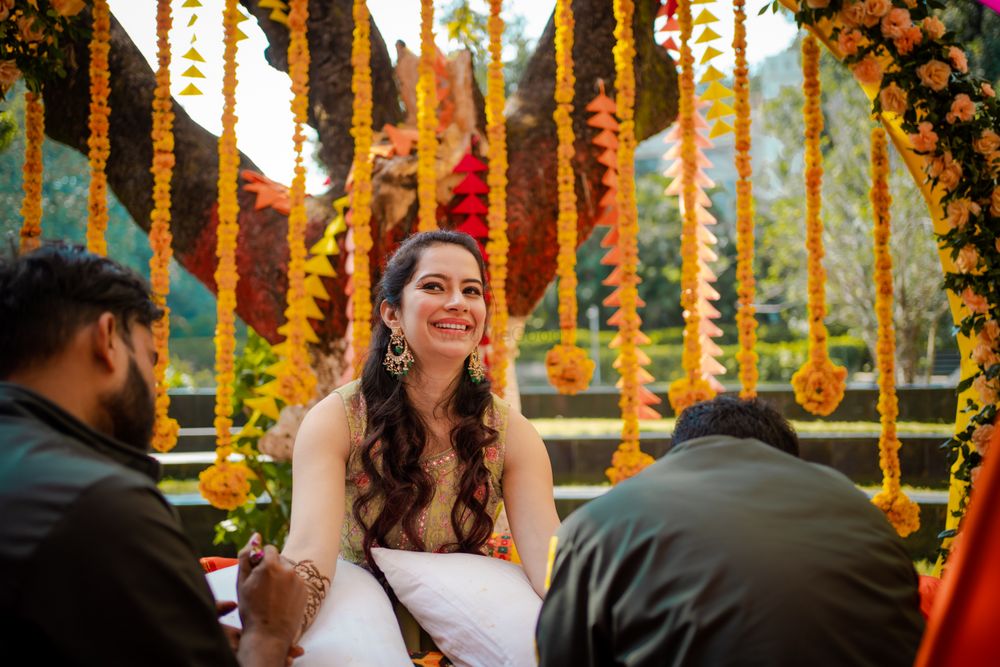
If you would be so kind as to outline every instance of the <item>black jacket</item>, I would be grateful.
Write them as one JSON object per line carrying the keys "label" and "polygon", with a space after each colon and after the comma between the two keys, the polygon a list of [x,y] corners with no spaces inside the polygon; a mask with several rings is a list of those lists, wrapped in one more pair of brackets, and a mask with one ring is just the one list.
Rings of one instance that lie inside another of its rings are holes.
{"label": "black jacket", "polygon": [[0,382],[0,645],[5,665],[236,665],[236,661],[216,618],[213,597],[172,508],[155,486],[159,464],[148,455],[95,432],[51,402],[19,385]]}

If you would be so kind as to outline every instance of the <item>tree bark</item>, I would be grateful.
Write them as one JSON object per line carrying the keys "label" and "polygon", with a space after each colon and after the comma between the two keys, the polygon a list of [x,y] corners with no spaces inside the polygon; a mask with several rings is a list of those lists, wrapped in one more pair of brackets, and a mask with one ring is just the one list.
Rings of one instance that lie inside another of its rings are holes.
{"label": "tree bark", "polygon": [[[529,315],[555,274],[556,242],[555,126],[552,120],[554,76],[554,26],[551,19],[515,93],[508,102],[508,218],[510,243],[509,306],[513,316]],[[307,199],[309,213],[308,244],[317,241],[331,216],[331,201],[342,194],[352,160],[350,66],[352,25],[350,0],[310,1],[310,124],[317,129],[321,143],[319,156],[331,179],[329,191]],[[143,230],[148,232],[152,190],[150,130],[154,74],[122,27],[112,18],[111,66],[111,154],[106,171],[111,189]],[[177,261],[214,292],[217,175],[217,138],[199,126],[175,103],[175,147],[177,163],[173,180],[172,227]],[[612,55],[614,20],[611,1],[577,0],[573,4],[576,20],[574,55],[577,81],[574,117],[580,244],[592,231],[604,168],[599,164],[584,106],[597,93],[597,81],[603,78],[613,96],[614,64]],[[238,316],[271,342],[281,339],[276,329],[284,321],[287,257],[287,218],[270,208],[254,210],[255,195],[240,188]],[[638,0],[635,14],[637,99],[635,124],[639,140],[665,128],[676,117],[677,79],[673,61],[653,40],[652,28],[658,0]],[[46,130],[50,137],[87,154],[89,88],[87,43],[74,44],[73,62],[65,78],[46,82]],[[385,43],[372,25],[373,126],[377,130],[401,117],[399,98]],[[332,299],[326,305],[326,318],[315,326],[321,340],[318,353],[329,354],[345,333],[344,253],[340,254],[337,277],[326,281]],[[274,67],[286,69],[287,28],[270,21],[256,0],[241,0],[260,23],[271,45],[265,56]],[[373,220],[376,242],[371,266],[380,267],[389,238],[416,226],[412,213],[399,230],[384,229],[385,221]],[[245,156],[241,156],[241,169],[260,170]]]}

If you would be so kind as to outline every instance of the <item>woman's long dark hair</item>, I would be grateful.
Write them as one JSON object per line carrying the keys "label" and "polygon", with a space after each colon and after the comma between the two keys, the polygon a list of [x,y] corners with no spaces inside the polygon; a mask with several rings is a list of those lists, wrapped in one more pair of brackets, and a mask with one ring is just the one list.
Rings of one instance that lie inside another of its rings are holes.
{"label": "woman's long dark hair", "polygon": [[[382,364],[391,331],[378,315],[382,300],[399,309],[404,286],[411,280],[417,264],[426,249],[434,245],[449,244],[463,247],[476,259],[482,280],[486,284],[485,265],[475,240],[465,233],[440,230],[412,235],[403,242],[388,262],[379,284],[371,342],[361,376],[361,389],[366,405],[367,427],[359,452],[361,465],[370,482],[354,500],[352,512],[364,531],[363,548],[368,565],[381,575],[371,555],[372,546],[385,545],[389,531],[399,524],[409,542],[421,551],[426,548],[418,532],[419,517],[434,496],[434,481],[419,463],[427,438],[427,426],[409,400],[402,379],[390,375]],[[461,469],[458,498],[451,512],[451,523],[458,542],[448,547],[456,552],[479,553],[490,536],[494,522],[487,512],[489,473],[484,460],[485,449],[496,442],[499,433],[485,424],[484,416],[492,401],[488,379],[475,385],[464,371],[448,405],[459,420],[449,434]],[[365,508],[375,499],[382,499],[381,509],[369,524],[364,517]],[[472,522],[466,530],[466,518],[471,512]]]}

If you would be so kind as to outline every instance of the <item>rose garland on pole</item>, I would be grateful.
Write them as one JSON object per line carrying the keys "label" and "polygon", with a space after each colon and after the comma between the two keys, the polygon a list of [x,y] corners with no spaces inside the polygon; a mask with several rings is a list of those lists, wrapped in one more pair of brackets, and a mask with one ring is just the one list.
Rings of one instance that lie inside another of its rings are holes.
{"label": "rose garland on pole", "polygon": [[109,83],[110,15],[107,0],[95,0],[92,12],[93,30],[89,47],[90,55],[89,69],[90,93],[88,156],[91,177],[88,196],[87,248],[98,255],[106,255],[105,232],[108,220],[107,203],[107,185],[105,169],[110,152],[110,143],[108,135],[110,111],[109,102],[110,87]]}
{"label": "rose garland on pole", "polygon": [[637,347],[637,338],[640,320],[637,313],[638,221],[635,197],[634,156],[636,142],[634,114],[635,86],[634,69],[635,47],[633,29],[634,0],[614,0],[615,32],[616,43],[613,50],[615,63],[616,111],[619,123],[617,161],[618,184],[616,198],[618,213],[618,244],[621,274],[619,293],[621,316],[619,370],[621,374],[621,392],[619,402],[622,413],[622,440],[612,458],[612,466],[605,472],[613,485],[636,474],[653,462],[652,457],[641,451],[639,426],[640,400],[640,364]]}
{"label": "rose garland on pole", "polygon": [[736,229],[738,310],[736,316],[739,344],[739,349],[736,355],[741,385],[740,398],[751,398],[756,397],[756,387],[759,375],[757,366],[758,356],[755,350],[757,322],[755,315],[755,281],[753,264],[754,254],[754,204],[752,188],[751,139],[751,124],[749,94],[749,71],[746,51],[745,0],[734,0],[734,31],[733,46],[735,54],[734,79],[735,107],[735,164],[738,176],[736,183]]}
{"label": "rose garland on pole", "polygon": [[370,63],[370,18],[365,0],[354,0],[353,11],[354,28],[352,46],[352,89],[354,96],[352,107],[352,135],[354,139],[353,186],[351,197],[351,223],[354,252],[351,301],[352,305],[351,338],[355,378],[359,377],[370,338],[370,324],[372,312],[370,289],[370,265],[369,254],[373,244],[370,228],[372,190],[372,163],[369,154],[372,142],[372,87]]}
{"label": "rose garland on pole", "polygon": [[166,301],[170,286],[169,265],[172,258],[171,211],[171,182],[175,161],[173,127],[174,116],[170,88],[170,69],[171,55],[169,37],[172,21],[170,0],[157,0],[157,72],[152,107],[152,132],[153,158],[151,168],[153,179],[153,209],[150,215],[149,241],[153,252],[149,265],[153,300],[164,312],[164,316],[153,324],[153,337],[158,359],[154,368],[156,383],[156,420],[152,443],[154,449],[161,452],[169,451],[175,446],[179,429],[178,423],[168,415],[170,400],[165,381],[166,370],[169,365],[169,308]]}
{"label": "rose garland on pole", "polygon": [[437,196],[436,158],[438,149],[436,112],[437,106],[437,94],[434,67],[437,56],[433,27],[434,15],[433,0],[421,0],[421,48],[418,66],[417,101],[418,151],[417,160],[418,204],[418,231],[430,231],[438,228],[437,217]]}
{"label": "rose garland on pole", "polygon": [[896,431],[898,407],[895,385],[895,334],[893,324],[893,300],[892,259],[890,251],[891,220],[890,213],[891,198],[888,187],[889,158],[885,130],[876,126],[871,136],[872,187],[870,195],[874,215],[873,238],[876,301],[875,308],[878,324],[876,352],[879,375],[879,395],[878,408],[882,427],[879,442],[879,462],[883,475],[882,489],[871,501],[883,511],[902,538],[919,529],[919,506],[908,498],[900,489],[899,441]]}
{"label": "rose garland on pole", "polygon": [[557,257],[558,293],[558,306],[561,335],[560,343],[548,351],[546,358],[546,368],[550,383],[562,394],[575,394],[587,388],[593,375],[594,361],[588,358],[586,351],[576,345],[577,307],[576,294],[577,280],[575,271],[577,238],[577,203],[575,189],[575,178],[572,162],[575,153],[572,115],[575,83],[573,68],[574,19],[570,0],[557,0],[554,13],[556,77],[554,94],[556,106],[553,116],[557,130],[557,179],[558,201],[557,236],[559,249]]}
{"label": "rose garland on pole", "polygon": [[44,107],[40,93],[25,91],[25,156],[22,169],[24,198],[22,203],[21,212],[23,220],[20,232],[20,252],[25,254],[40,246],[42,209],[42,181],[43,169],[42,146],[44,139]]}
{"label": "rose garland on pole", "polygon": [[294,176],[289,193],[290,205],[287,236],[289,249],[288,284],[285,332],[286,336],[281,367],[278,379],[278,396],[288,404],[304,405],[312,399],[315,391],[316,379],[311,367],[308,343],[311,326],[307,318],[310,299],[305,286],[306,273],[305,268],[307,251],[305,241],[307,218],[305,203],[305,170],[302,154],[305,137],[303,127],[308,119],[308,105],[310,56],[307,33],[308,16],[308,0],[290,0],[288,16],[289,35],[288,62],[293,98],[291,104],[294,121],[293,143],[295,156]]}
{"label": "rose garland on pole", "polygon": [[808,267],[809,358],[793,376],[791,381],[797,402],[805,409],[813,414],[825,416],[833,412],[842,400],[846,386],[846,368],[834,365],[829,357],[827,347],[827,332],[824,322],[826,311],[825,296],[826,276],[822,261],[824,255],[823,242],[823,225],[821,217],[822,159],[820,148],[820,137],[823,127],[822,109],[820,104],[819,47],[816,38],[810,34],[803,39],[802,47],[803,89],[805,100],[803,108],[805,127],[806,226]]}
{"label": "rose garland on pole", "polygon": [[502,56],[502,38],[504,23],[500,15],[503,0],[490,0],[490,15],[487,23],[490,57],[487,73],[486,117],[489,148],[487,183],[489,187],[487,219],[489,234],[486,250],[494,308],[491,344],[490,365],[491,388],[500,397],[504,397],[509,359],[507,335],[508,321],[508,310],[506,292],[508,244],[506,214],[507,160],[506,127],[504,113],[504,80]]}

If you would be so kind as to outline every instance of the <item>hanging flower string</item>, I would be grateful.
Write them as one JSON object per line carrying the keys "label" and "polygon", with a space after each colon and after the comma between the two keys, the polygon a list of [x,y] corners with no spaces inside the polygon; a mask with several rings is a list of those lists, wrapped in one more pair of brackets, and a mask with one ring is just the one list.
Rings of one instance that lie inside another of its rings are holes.
{"label": "hanging flower string", "polygon": [[223,13],[224,41],[223,64],[223,101],[222,130],[218,143],[219,160],[216,252],[218,263],[215,275],[217,290],[217,324],[215,338],[216,355],[215,364],[217,386],[216,390],[215,423],[217,448],[216,462],[199,475],[199,490],[214,506],[224,509],[234,509],[247,501],[250,488],[248,480],[254,475],[243,462],[227,460],[232,452],[232,405],[234,374],[236,290],[238,279],[236,259],[239,207],[237,194],[239,158],[236,142],[235,94],[237,83],[236,56],[240,16],[236,0],[226,0]]}
{"label": "hanging flower string", "polygon": [[89,71],[90,83],[90,95],[88,157],[90,168],[90,182],[88,198],[87,248],[98,255],[106,255],[105,232],[108,218],[107,203],[106,165],[110,154],[110,144],[108,135],[110,111],[109,102],[110,87],[109,82],[110,16],[107,0],[94,0],[92,13],[93,31],[89,47],[90,55]]}
{"label": "hanging flower string", "polygon": [[893,320],[893,298],[892,259],[890,251],[891,220],[890,215],[891,198],[888,187],[889,157],[885,131],[879,126],[871,132],[872,189],[870,195],[874,215],[873,238],[876,301],[875,308],[878,325],[876,352],[880,392],[878,404],[881,426],[879,445],[879,462],[883,475],[882,489],[871,501],[884,512],[902,538],[919,529],[919,506],[902,493],[900,483],[899,441],[896,430],[898,407],[895,385],[895,346]]}
{"label": "hanging flower string", "polygon": [[43,173],[42,146],[44,139],[44,107],[40,93],[27,91],[25,95],[25,156],[22,170],[24,198],[21,206],[22,224],[20,232],[20,253],[26,253],[32,251],[40,245],[42,208],[42,177]]}
{"label": "hanging flower string", "polygon": [[637,341],[640,321],[637,313],[638,219],[635,197],[634,156],[636,142],[634,115],[635,87],[634,69],[635,47],[632,24],[634,9],[633,0],[614,0],[615,32],[616,42],[613,51],[615,63],[616,109],[619,124],[617,162],[618,183],[616,201],[618,212],[618,244],[621,274],[619,291],[621,320],[620,333],[619,371],[621,375],[621,392],[619,401],[623,422],[621,442],[612,457],[612,466],[605,471],[613,485],[636,474],[653,462],[653,458],[641,451],[639,442],[640,382],[641,369]]}
{"label": "hanging flower string", "polygon": [[307,121],[308,107],[310,57],[307,34],[308,0],[290,0],[288,18],[289,31],[288,64],[293,96],[291,104],[294,121],[293,144],[295,156],[294,176],[289,193],[290,199],[287,238],[289,251],[288,284],[285,331],[286,337],[277,382],[278,396],[287,404],[304,405],[311,401],[315,391],[316,379],[311,367],[308,342],[311,326],[307,318],[311,299],[305,287],[306,272],[305,267],[307,251],[305,241],[307,218],[305,203],[305,170],[302,154],[305,138],[303,127]]}
{"label": "hanging flower string", "polygon": [[359,377],[370,338],[370,324],[372,312],[370,289],[370,265],[369,254],[373,244],[370,227],[372,192],[372,163],[369,154],[372,143],[372,87],[370,63],[370,22],[368,9],[365,0],[354,0],[353,9],[354,28],[352,46],[352,89],[354,96],[352,110],[352,135],[354,139],[353,182],[350,223],[354,247],[351,303],[352,301],[351,340],[355,377]]}
{"label": "hanging flower string", "polygon": [[680,153],[682,164],[681,206],[683,217],[681,245],[682,268],[681,273],[681,303],[685,319],[684,342],[682,361],[685,375],[671,383],[667,393],[670,403],[676,413],[695,403],[712,398],[714,393],[701,371],[702,354],[700,336],[700,318],[697,307],[698,257],[696,190],[697,156],[695,142],[695,103],[694,60],[690,45],[692,30],[690,0],[679,0],[677,10],[677,17],[680,29],[680,42],[679,111],[678,122],[681,136]]}
{"label": "hanging flower string", "polygon": [[755,315],[755,281],[753,265],[754,253],[754,204],[752,188],[751,139],[751,122],[749,96],[749,71],[747,59],[745,0],[734,0],[734,33],[733,46],[735,54],[734,78],[735,106],[735,162],[738,178],[736,184],[736,214],[737,284],[738,306],[736,317],[739,347],[736,357],[739,367],[739,376],[741,385],[740,398],[751,398],[755,396],[758,379],[758,356],[755,350],[757,322]]}
{"label": "hanging flower string", "polygon": [[824,322],[826,311],[825,296],[826,276],[822,261],[824,255],[823,242],[823,225],[821,217],[821,195],[823,168],[820,147],[820,137],[823,127],[822,109],[820,105],[819,44],[811,34],[805,37],[802,44],[803,89],[804,95],[806,219],[806,241],[808,256],[809,359],[793,376],[791,381],[797,402],[806,410],[817,415],[826,416],[833,412],[842,400],[846,386],[846,368],[834,365],[828,356],[827,345],[827,332]]}
{"label": "hanging flower string", "polygon": [[576,294],[577,280],[575,271],[577,238],[577,203],[575,189],[575,179],[572,162],[575,153],[572,120],[575,80],[573,69],[573,46],[574,20],[570,0],[557,0],[555,11],[555,47],[556,77],[554,94],[556,106],[553,116],[557,130],[557,179],[558,201],[557,238],[559,248],[557,257],[558,295],[558,308],[562,341],[546,354],[546,367],[550,383],[562,394],[576,394],[588,387],[594,370],[594,361],[589,359],[585,351],[576,345],[577,307]]}
{"label": "hanging flower string", "polygon": [[418,67],[417,100],[418,151],[417,163],[418,205],[418,231],[430,231],[438,228],[436,191],[437,187],[436,166],[436,157],[438,148],[436,111],[437,107],[437,94],[434,67],[437,55],[433,29],[434,11],[433,0],[421,0],[421,49]]}
{"label": "hanging flower string", "polygon": [[179,429],[178,423],[168,415],[170,400],[166,384],[166,371],[169,365],[169,308],[166,301],[170,286],[169,265],[172,258],[171,211],[171,181],[175,161],[173,127],[174,116],[170,88],[170,67],[171,57],[169,34],[172,24],[170,0],[157,0],[157,71],[152,107],[152,134],[153,158],[151,168],[153,179],[153,209],[150,215],[149,239],[152,251],[149,265],[153,300],[164,312],[164,316],[153,324],[153,337],[157,360],[154,370],[156,382],[156,419],[152,443],[153,448],[160,452],[170,451],[175,446]]}
{"label": "hanging flower string", "polygon": [[506,128],[504,113],[504,80],[502,56],[502,38],[504,23],[500,15],[503,0],[490,0],[490,14],[487,24],[489,39],[490,60],[487,70],[486,120],[489,149],[487,183],[489,187],[487,220],[489,232],[486,248],[493,305],[490,369],[492,391],[502,398],[505,394],[509,358],[507,333],[508,323],[508,310],[506,293],[508,244],[506,215],[507,159]]}

